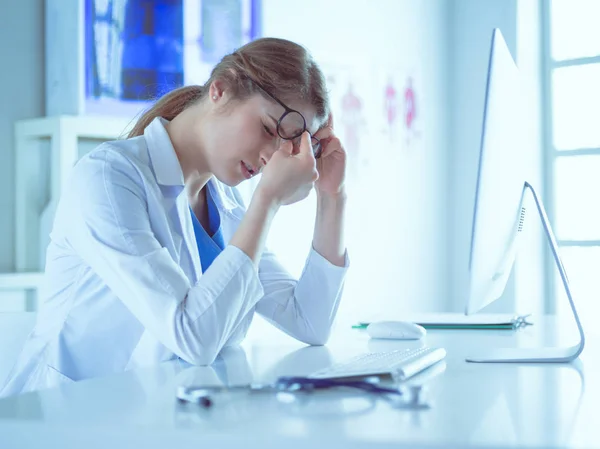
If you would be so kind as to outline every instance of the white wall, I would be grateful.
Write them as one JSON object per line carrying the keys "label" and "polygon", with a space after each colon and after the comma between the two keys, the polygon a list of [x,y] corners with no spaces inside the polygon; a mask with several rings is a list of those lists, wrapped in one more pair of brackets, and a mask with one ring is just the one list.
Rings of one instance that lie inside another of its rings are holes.
{"label": "white wall", "polygon": [[[544,199],[547,193],[544,189],[544,163],[545,165],[543,138],[542,89],[542,53],[541,4],[543,0],[517,0],[517,38],[516,61],[522,75],[525,88],[527,125],[526,144],[528,158],[525,160],[527,179],[534,188],[539,197]],[[515,270],[516,309],[520,312],[535,313],[552,313],[551,302],[546,296],[550,291],[551,286],[545,279],[544,264],[548,262],[549,250],[538,214],[532,201],[525,230],[527,235],[523,247],[516,261]]]}
{"label": "white wall", "polygon": [[[350,178],[347,241],[351,259],[351,268],[339,318],[358,319],[391,313],[400,318],[405,311],[435,311],[448,309],[447,244],[446,236],[447,210],[447,65],[448,1],[382,0],[363,2],[305,0],[300,4],[288,1],[264,0],[264,34],[294,40],[306,46],[327,72],[338,66],[362,81],[362,96],[383,95],[382,73],[387,70],[417,74],[417,112],[420,116],[421,137],[408,147],[400,140],[393,144],[379,132],[376,124],[369,123],[367,152],[371,155],[369,165],[359,168],[360,181]],[[314,214],[314,197],[308,202],[279,213],[269,242],[292,272],[299,273],[310,244]],[[370,120],[383,112],[374,107]]]}
{"label": "white wall", "polygon": [[14,267],[14,247],[13,243],[14,227],[14,156],[13,125],[16,120],[42,116],[44,112],[44,11],[43,0],[24,0],[14,1],[2,0],[0,8],[0,85],[0,272],[12,271]]}

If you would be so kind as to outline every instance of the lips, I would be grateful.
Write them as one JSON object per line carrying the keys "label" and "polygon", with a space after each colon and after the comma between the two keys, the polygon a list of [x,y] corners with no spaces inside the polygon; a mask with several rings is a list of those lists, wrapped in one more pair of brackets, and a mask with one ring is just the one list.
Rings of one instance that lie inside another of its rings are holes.
{"label": "lips", "polygon": [[242,161],[240,164],[245,178],[248,179],[252,178],[257,172],[253,167],[249,165]]}

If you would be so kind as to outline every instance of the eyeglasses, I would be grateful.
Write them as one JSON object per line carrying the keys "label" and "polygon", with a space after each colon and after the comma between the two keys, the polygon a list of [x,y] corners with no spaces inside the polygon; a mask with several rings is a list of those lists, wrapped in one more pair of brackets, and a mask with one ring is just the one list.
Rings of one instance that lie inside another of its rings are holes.
{"label": "eyeglasses", "polygon": [[321,141],[312,135],[306,128],[306,121],[303,115],[299,112],[290,108],[264,88],[261,84],[250,78],[248,79],[268,96],[284,108],[284,112],[279,119],[277,123],[277,133],[283,140],[291,140],[294,146],[299,146],[301,137],[305,131],[309,133],[314,157],[317,159],[321,157],[322,151]]}

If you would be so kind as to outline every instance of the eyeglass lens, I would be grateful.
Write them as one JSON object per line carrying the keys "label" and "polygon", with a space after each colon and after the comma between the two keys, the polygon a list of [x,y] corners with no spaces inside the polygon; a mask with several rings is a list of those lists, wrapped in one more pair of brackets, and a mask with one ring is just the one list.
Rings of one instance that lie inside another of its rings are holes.
{"label": "eyeglass lens", "polygon": [[[304,117],[299,113],[295,111],[289,111],[280,119],[277,131],[280,137],[287,140],[292,140],[294,145],[298,146],[300,143],[301,136],[306,129]],[[311,142],[313,153],[316,158],[320,157],[321,151],[321,144],[319,140],[311,136]]]}

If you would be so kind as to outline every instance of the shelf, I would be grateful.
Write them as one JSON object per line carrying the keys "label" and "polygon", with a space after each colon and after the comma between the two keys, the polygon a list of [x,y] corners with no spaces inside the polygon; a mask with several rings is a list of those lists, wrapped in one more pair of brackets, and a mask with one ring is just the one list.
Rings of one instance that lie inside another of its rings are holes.
{"label": "shelf", "polygon": [[5,290],[37,290],[41,284],[44,273],[40,272],[28,272],[24,273],[0,273],[0,291]]}
{"label": "shelf", "polygon": [[83,154],[82,147],[96,146],[102,142],[124,138],[136,121],[126,118],[99,116],[76,116],[60,115],[17,121],[15,127],[15,266],[17,273],[42,271],[50,229],[54,216],[54,211],[62,190],[68,180],[71,168]]}

